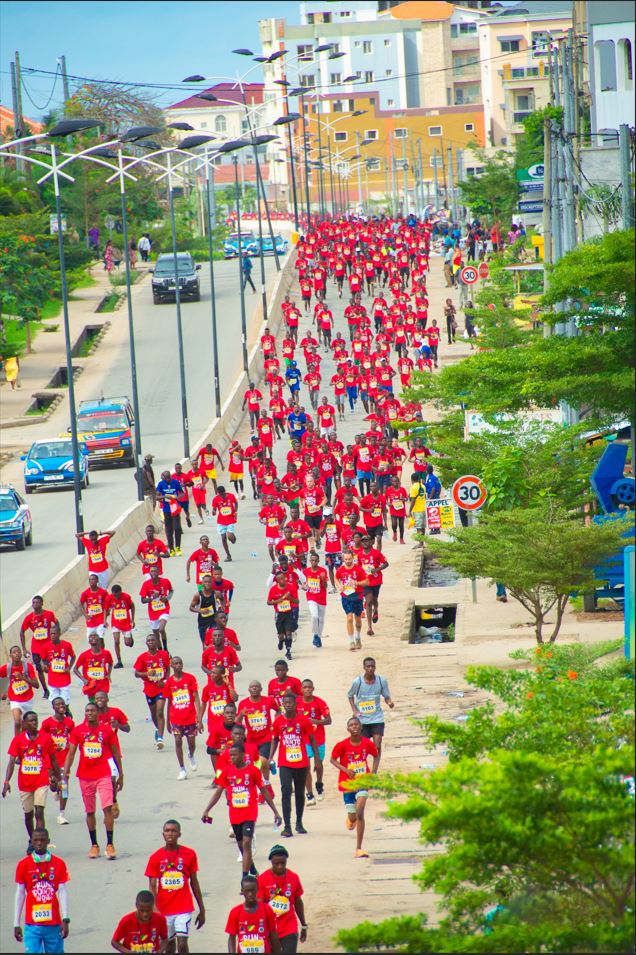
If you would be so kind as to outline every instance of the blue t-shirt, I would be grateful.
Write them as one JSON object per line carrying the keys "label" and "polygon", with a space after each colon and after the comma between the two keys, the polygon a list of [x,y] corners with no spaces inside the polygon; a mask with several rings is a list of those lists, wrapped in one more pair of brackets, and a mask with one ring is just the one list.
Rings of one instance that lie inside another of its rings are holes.
{"label": "blue t-shirt", "polygon": [[306,430],[307,416],[303,413],[292,413],[289,414],[287,419],[291,429],[291,433],[293,437],[302,437]]}
{"label": "blue t-shirt", "polygon": [[441,491],[442,487],[441,483],[435,474],[427,474],[425,481],[426,492],[429,499],[437,499]]}
{"label": "blue t-shirt", "polygon": [[251,259],[248,257],[243,257],[242,260],[242,270],[249,274],[252,270],[253,267]]}
{"label": "blue t-shirt", "polygon": [[[179,481],[172,479],[169,481],[162,480],[159,481],[156,489],[158,494],[163,495],[168,495],[175,500],[183,496],[183,488]],[[164,514],[170,514],[170,500],[164,499],[161,504]]]}
{"label": "blue t-shirt", "polygon": [[300,387],[301,371],[297,368],[290,367],[286,370],[285,377],[292,391],[299,390]]}

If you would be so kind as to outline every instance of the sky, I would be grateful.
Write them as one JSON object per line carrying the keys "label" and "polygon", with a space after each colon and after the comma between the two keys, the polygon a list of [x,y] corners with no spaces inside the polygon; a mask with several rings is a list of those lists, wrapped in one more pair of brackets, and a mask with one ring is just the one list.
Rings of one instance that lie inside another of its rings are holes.
{"label": "sky", "polygon": [[[294,0],[242,0],[230,3],[214,0],[150,2],[146,0],[110,0],[106,2],[1,0],[0,5],[0,103],[11,108],[10,63],[18,50],[24,78],[23,111],[26,117],[37,119],[47,110],[60,105],[62,99],[59,75],[53,90],[54,76],[29,75],[27,67],[55,72],[58,57],[65,54],[68,73],[90,78],[178,85],[187,75],[198,73],[207,76],[235,76],[238,69],[243,73],[252,65],[250,59],[231,54],[232,49],[244,47],[260,52],[257,20],[273,17],[299,22],[299,3]],[[178,90],[162,92],[159,101],[163,106],[182,98]],[[257,68],[248,79],[262,80],[262,72]]]}

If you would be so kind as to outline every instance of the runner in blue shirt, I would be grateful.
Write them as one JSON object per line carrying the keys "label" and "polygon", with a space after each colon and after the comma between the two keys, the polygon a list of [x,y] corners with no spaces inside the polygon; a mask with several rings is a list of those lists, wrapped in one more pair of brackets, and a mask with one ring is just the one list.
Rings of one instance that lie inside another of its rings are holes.
{"label": "runner in blue shirt", "polygon": [[181,547],[182,529],[180,515],[182,509],[178,499],[184,495],[184,489],[178,480],[172,478],[169,471],[163,471],[156,489],[158,499],[160,503],[164,518],[164,523],[170,556],[181,555]]}

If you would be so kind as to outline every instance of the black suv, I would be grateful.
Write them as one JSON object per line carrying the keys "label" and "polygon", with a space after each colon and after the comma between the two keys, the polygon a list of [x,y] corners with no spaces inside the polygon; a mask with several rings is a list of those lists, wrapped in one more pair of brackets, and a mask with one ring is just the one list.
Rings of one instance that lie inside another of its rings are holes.
{"label": "black suv", "polygon": [[196,302],[200,301],[200,281],[197,272],[201,266],[196,264],[190,253],[180,251],[177,255],[177,271],[175,266],[174,255],[170,253],[160,254],[155,262],[155,268],[150,270],[153,274],[152,283],[153,303],[158,304],[167,299],[175,299],[175,277],[178,269],[178,274],[181,300],[188,298]]}

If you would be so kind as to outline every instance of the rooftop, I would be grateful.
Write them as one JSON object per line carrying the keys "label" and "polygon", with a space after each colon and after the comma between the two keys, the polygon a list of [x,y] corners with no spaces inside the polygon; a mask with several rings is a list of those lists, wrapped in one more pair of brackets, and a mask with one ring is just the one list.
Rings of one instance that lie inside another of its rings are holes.
{"label": "rooftop", "polygon": [[[242,106],[246,101],[248,105],[263,104],[263,97],[264,83],[246,83],[242,84],[243,93],[238,83],[231,83],[220,83],[210,87],[201,87],[200,93],[211,93],[219,99],[218,108],[229,105],[227,100]],[[198,94],[193,94],[185,99],[170,105],[166,109],[178,109],[191,108],[208,109],[215,108],[215,103],[200,99]],[[245,96],[244,101],[243,92]]]}

